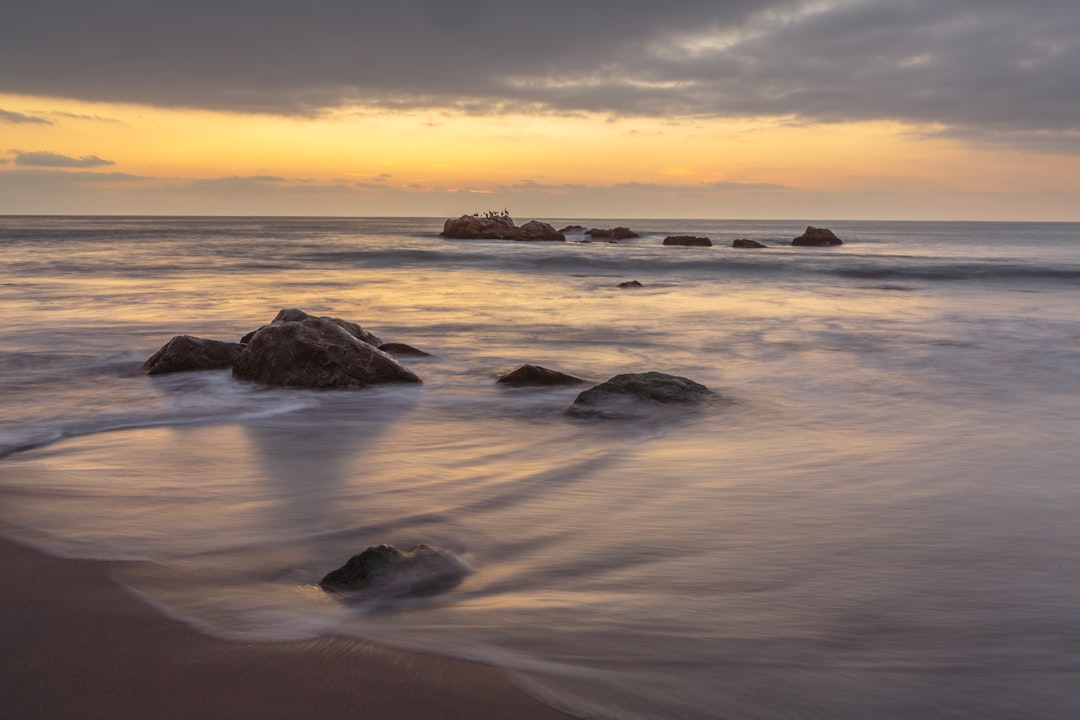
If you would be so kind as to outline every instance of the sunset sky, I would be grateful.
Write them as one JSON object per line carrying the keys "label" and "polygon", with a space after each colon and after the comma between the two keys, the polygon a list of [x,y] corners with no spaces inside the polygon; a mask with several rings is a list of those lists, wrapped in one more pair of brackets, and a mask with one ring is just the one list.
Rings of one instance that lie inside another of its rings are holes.
{"label": "sunset sky", "polygon": [[115,0],[8,0],[0,16],[0,213],[381,215],[442,216],[506,207],[517,217],[635,217],[1058,220],[1080,221],[1080,12],[1074,0],[810,0],[726,0],[651,2],[640,0],[438,0],[262,2]]}

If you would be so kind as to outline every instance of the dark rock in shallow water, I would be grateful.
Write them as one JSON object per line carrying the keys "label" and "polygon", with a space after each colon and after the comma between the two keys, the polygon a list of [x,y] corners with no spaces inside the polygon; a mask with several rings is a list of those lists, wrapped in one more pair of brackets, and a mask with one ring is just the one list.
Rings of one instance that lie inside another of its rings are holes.
{"label": "dark rock in shallow water", "polygon": [[585,234],[595,238],[602,238],[623,239],[638,238],[639,235],[626,227],[619,226],[611,229],[601,229],[595,228],[587,230]]}
{"label": "dark rock in shallow water", "polygon": [[732,245],[733,248],[745,248],[749,249],[758,248],[766,248],[769,247],[757,241],[743,238],[733,240]]}
{"label": "dark rock in shallow water", "polygon": [[663,245],[668,246],[713,246],[711,240],[707,237],[685,236],[669,236],[664,239]]}
{"label": "dark rock in shallow water", "polygon": [[560,229],[559,232],[566,234],[567,233],[573,233],[582,232],[585,230],[584,226],[578,225],[570,225]]}
{"label": "dark rock in shallow water", "polygon": [[691,405],[702,402],[714,394],[708,388],[687,378],[652,371],[644,373],[618,375],[601,384],[582,392],[568,409],[567,414],[578,417],[621,418],[640,414],[642,403]]}
{"label": "dark rock in shallow water", "polygon": [[794,238],[791,244],[794,246],[833,246],[843,244],[841,239],[838,238],[831,230],[823,228],[816,228],[812,226],[808,226],[804,234],[798,237]]}
{"label": "dark rock in shallow water", "polygon": [[392,355],[408,355],[424,357],[432,357],[431,354],[404,343],[391,342],[379,345],[378,349]]}
{"label": "dark rock in shallow water", "polygon": [[577,377],[535,365],[525,364],[498,379],[498,383],[516,386],[545,386],[582,384],[587,381]]}
{"label": "dark rock in shallow water", "polygon": [[256,331],[233,366],[233,377],[271,385],[322,388],[355,388],[375,384],[395,382],[419,383],[420,379],[388,354],[359,339],[332,320],[308,316],[300,321],[277,321]]}
{"label": "dark rock in shallow water", "polygon": [[[375,335],[364,330],[356,323],[326,316],[319,316],[318,319],[334,323],[359,340],[378,347],[382,341]],[[295,307],[280,310],[271,323],[291,321],[300,321],[317,318]],[[240,343],[248,343],[253,335],[262,328],[250,332],[241,338]]]}
{"label": "dark rock in shallow water", "polygon": [[460,583],[468,573],[467,568],[451,554],[422,543],[403,553],[395,547],[386,544],[370,547],[352,557],[341,567],[327,574],[319,583],[324,590],[340,592],[363,592],[386,597],[418,596],[431,595],[451,589]]}
{"label": "dark rock in shallow water", "polygon": [[226,368],[233,365],[244,348],[244,344],[204,339],[186,335],[180,335],[173,338],[144,362],[143,368],[148,374],[153,375],[188,371]]}
{"label": "dark rock in shallow water", "polygon": [[632,280],[619,283],[618,286],[620,288],[637,288],[644,287],[642,283],[636,280]]}
{"label": "dark rock in shallow water", "polygon": [[495,214],[482,216],[474,215],[464,215],[456,219],[449,219],[445,221],[441,236],[453,239],[501,239],[525,241],[565,241],[565,236],[547,223],[533,220],[520,227],[516,226],[512,218],[508,215]]}

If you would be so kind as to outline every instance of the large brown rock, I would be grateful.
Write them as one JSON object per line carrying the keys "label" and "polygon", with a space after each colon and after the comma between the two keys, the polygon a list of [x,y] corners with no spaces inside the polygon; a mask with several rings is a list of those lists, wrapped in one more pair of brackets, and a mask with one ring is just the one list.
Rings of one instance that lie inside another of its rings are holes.
{"label": "large brown rock", "polygon": [[403,553],[394,546],[384,544],[370,547],[349,559],[346,564],[323,577],[319,584],[323,589],[336,592],[375,594],[385,597],[429,595],[448,590],[459,584],[468,573],[467,568],[451,554],[424,544],[420,544]]}
{"label": "large brown rock", "polygon": [[803,234],[798,237],[794,238],[791,244],[794,246],[833,246],[843,244],[841,240],[829,229],[808,226]]}
{"label": "large brown rock", "polygon": [[144,362],[143,368],[149,375],[155,375],[178,372],[225,368],[233,365],[244,348],[244,344],[199,338],[187,335],[175,336]]}
{"label": "large brown rock", "polygon": [[648,405],[693,405],[702,402],[715,394],[709,388],[684,377],[652,371],[643,373],[620,374],[601,384],[580,393],[573,403],[567,410],[567,414],[578,417],[612,419],[638,416]]}
{"label": "large brown rock", "polygon": [[533,220],[520,227],[516,226],[510,216],[495,214],[482,216],[476,215],[464,215],[456,219],[449,219],[445,221],[441,236],[453,239],[500,239],[524,241],[565,241],[565,236],[549,224]]}
{"label": "large brown rock", "polygon": [[270,385],[322,388],[355,388],[376,384],[396,382],[420,383],[420,378],[388,354],[361,340],[331,320],[309,316],[299,321],[277,321],[256,331],[233,366],[233,377]]}

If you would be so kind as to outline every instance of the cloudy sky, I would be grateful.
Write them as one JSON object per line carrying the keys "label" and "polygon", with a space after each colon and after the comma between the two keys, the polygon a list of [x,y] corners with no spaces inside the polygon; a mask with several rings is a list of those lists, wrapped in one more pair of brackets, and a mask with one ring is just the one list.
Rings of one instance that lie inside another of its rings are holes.
{"label": "cloudy sky", "polygon": [[537,217],[706,217],[719,218],[1080,220],[1080,9],[1075,0],[730,0],[647,2],[643,0],[351,0],[274,1],[6,0],[0,37],[0,213],[151,213],[441,216],[494,208]]}

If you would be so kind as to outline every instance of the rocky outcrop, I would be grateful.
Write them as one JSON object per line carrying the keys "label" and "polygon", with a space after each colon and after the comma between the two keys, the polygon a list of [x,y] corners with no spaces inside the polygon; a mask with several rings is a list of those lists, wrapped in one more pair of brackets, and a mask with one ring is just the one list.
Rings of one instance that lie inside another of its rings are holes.
{"label": "rocky outcrop", "polygon": [[708,237],[686,236],[669,236],[664,239],[663,245],[668,246],[712,246],[712,242]]}
{"label": "rocky outcrop", "polygon": [[453,239],[500,239],[524,241],[565,241],[565,236],[547,223],[533,220],[520,227],[516,226],[512,218],[504,214],[491,214],[489,215],[464,215],[456,219],[449,219],[445,221],[441,236]]}
{"label": "rocky outcrop", "polygon": [[497,381],[498,383],[516,386],[553,386],[582,384],[587,381],[574,376],[535,365],[525,364],[502,376]]}
{"label": "rocky outcrop", "polygon": [[618,284],[617,287],[626,289],[627,288],[639,288],[644,286],[640,281],[634,280],[629,281],[625,281]]}
{"label": "rocky outcrop", "polygon": [[833,246],[843,244],[841,239],[838,238],[831,230],[823,228],[816,228],[812,226],[808,226],[803,234],[798,237],[794,238],[791,244],[794,246]]}
{"label": "rocky outcrop", "polygon": [[714,394],[705,386],[683,377],[652,371],[644,373],[618,375],[601,384],[580,393],[567,412],[570,416],[589,418],[614,418],[633,417],[640,414],[646,405],[692,405],[702,402]]}
{"label": "rocky outcrop", "polygon": [[241,343],[204,339],[187,335],[175,336],[144,362],[143,368],[149,375],[155,375],[188,371],[227,368],[234,364],[244,348]]}
{"label": "rocky outcrop", "polygon": [[431,354],[404,343],[391,342],[379,345],[378,349],[382,351],[396,356],[400,355],[422,357],[432,357]]}
{"label": "rocky outcrop", "polygon": [[382,597],[427,596],[448,590],[459,584],[468,574],[467,568],[451,554],[424,544],[420,544],[403,553],[395,547],[386,544],[370,547],[352,557],[341,567],[325,575],[319,584],[324,590],[336,592],[374,594]]}
{"label": "rocky outcrop", "polygon": [[[320,319],[337,325],[353,336],[362,341],[377,347],[383,342],[375,335],[362,329],[358,324],[337,318],[325,316],[313,316],[298,308],[287,308],[280,311],[271,323],[288,322],[299,322],[309,319]],[[250,332],[241,338],[240,342],[246,344],[261,328]]]}
{"label": "rocky outcrop", "polygon": [[732,245],[733,248],[745,248],[749,249],[756,248],[766,248],[767,246],[757,241],[743,238],[733,240]]}
{"label": "rocky outcrop", "polygon": [[395,382],[419,383],[420,379],[391,356],[362,340],[332,319],[314,317],[305,313],[302,320],[278,320],[254,332],[233,366],[233,377],[270,385],[318,388],[356,388],[375,384]]}
{"label": "rocky outcrop", "polygon": [[639,235],[626,227],[619,226],[611,229],[603,229],[593,228],[584,233],[594,238],[628,239],[640,237]]}
{"label": "rocky outcrop", "polygon": [[561,229],[558,231],[565,234],[570,233],[576,233],[585,231],[585,227],[580,225],[569,225]]}

